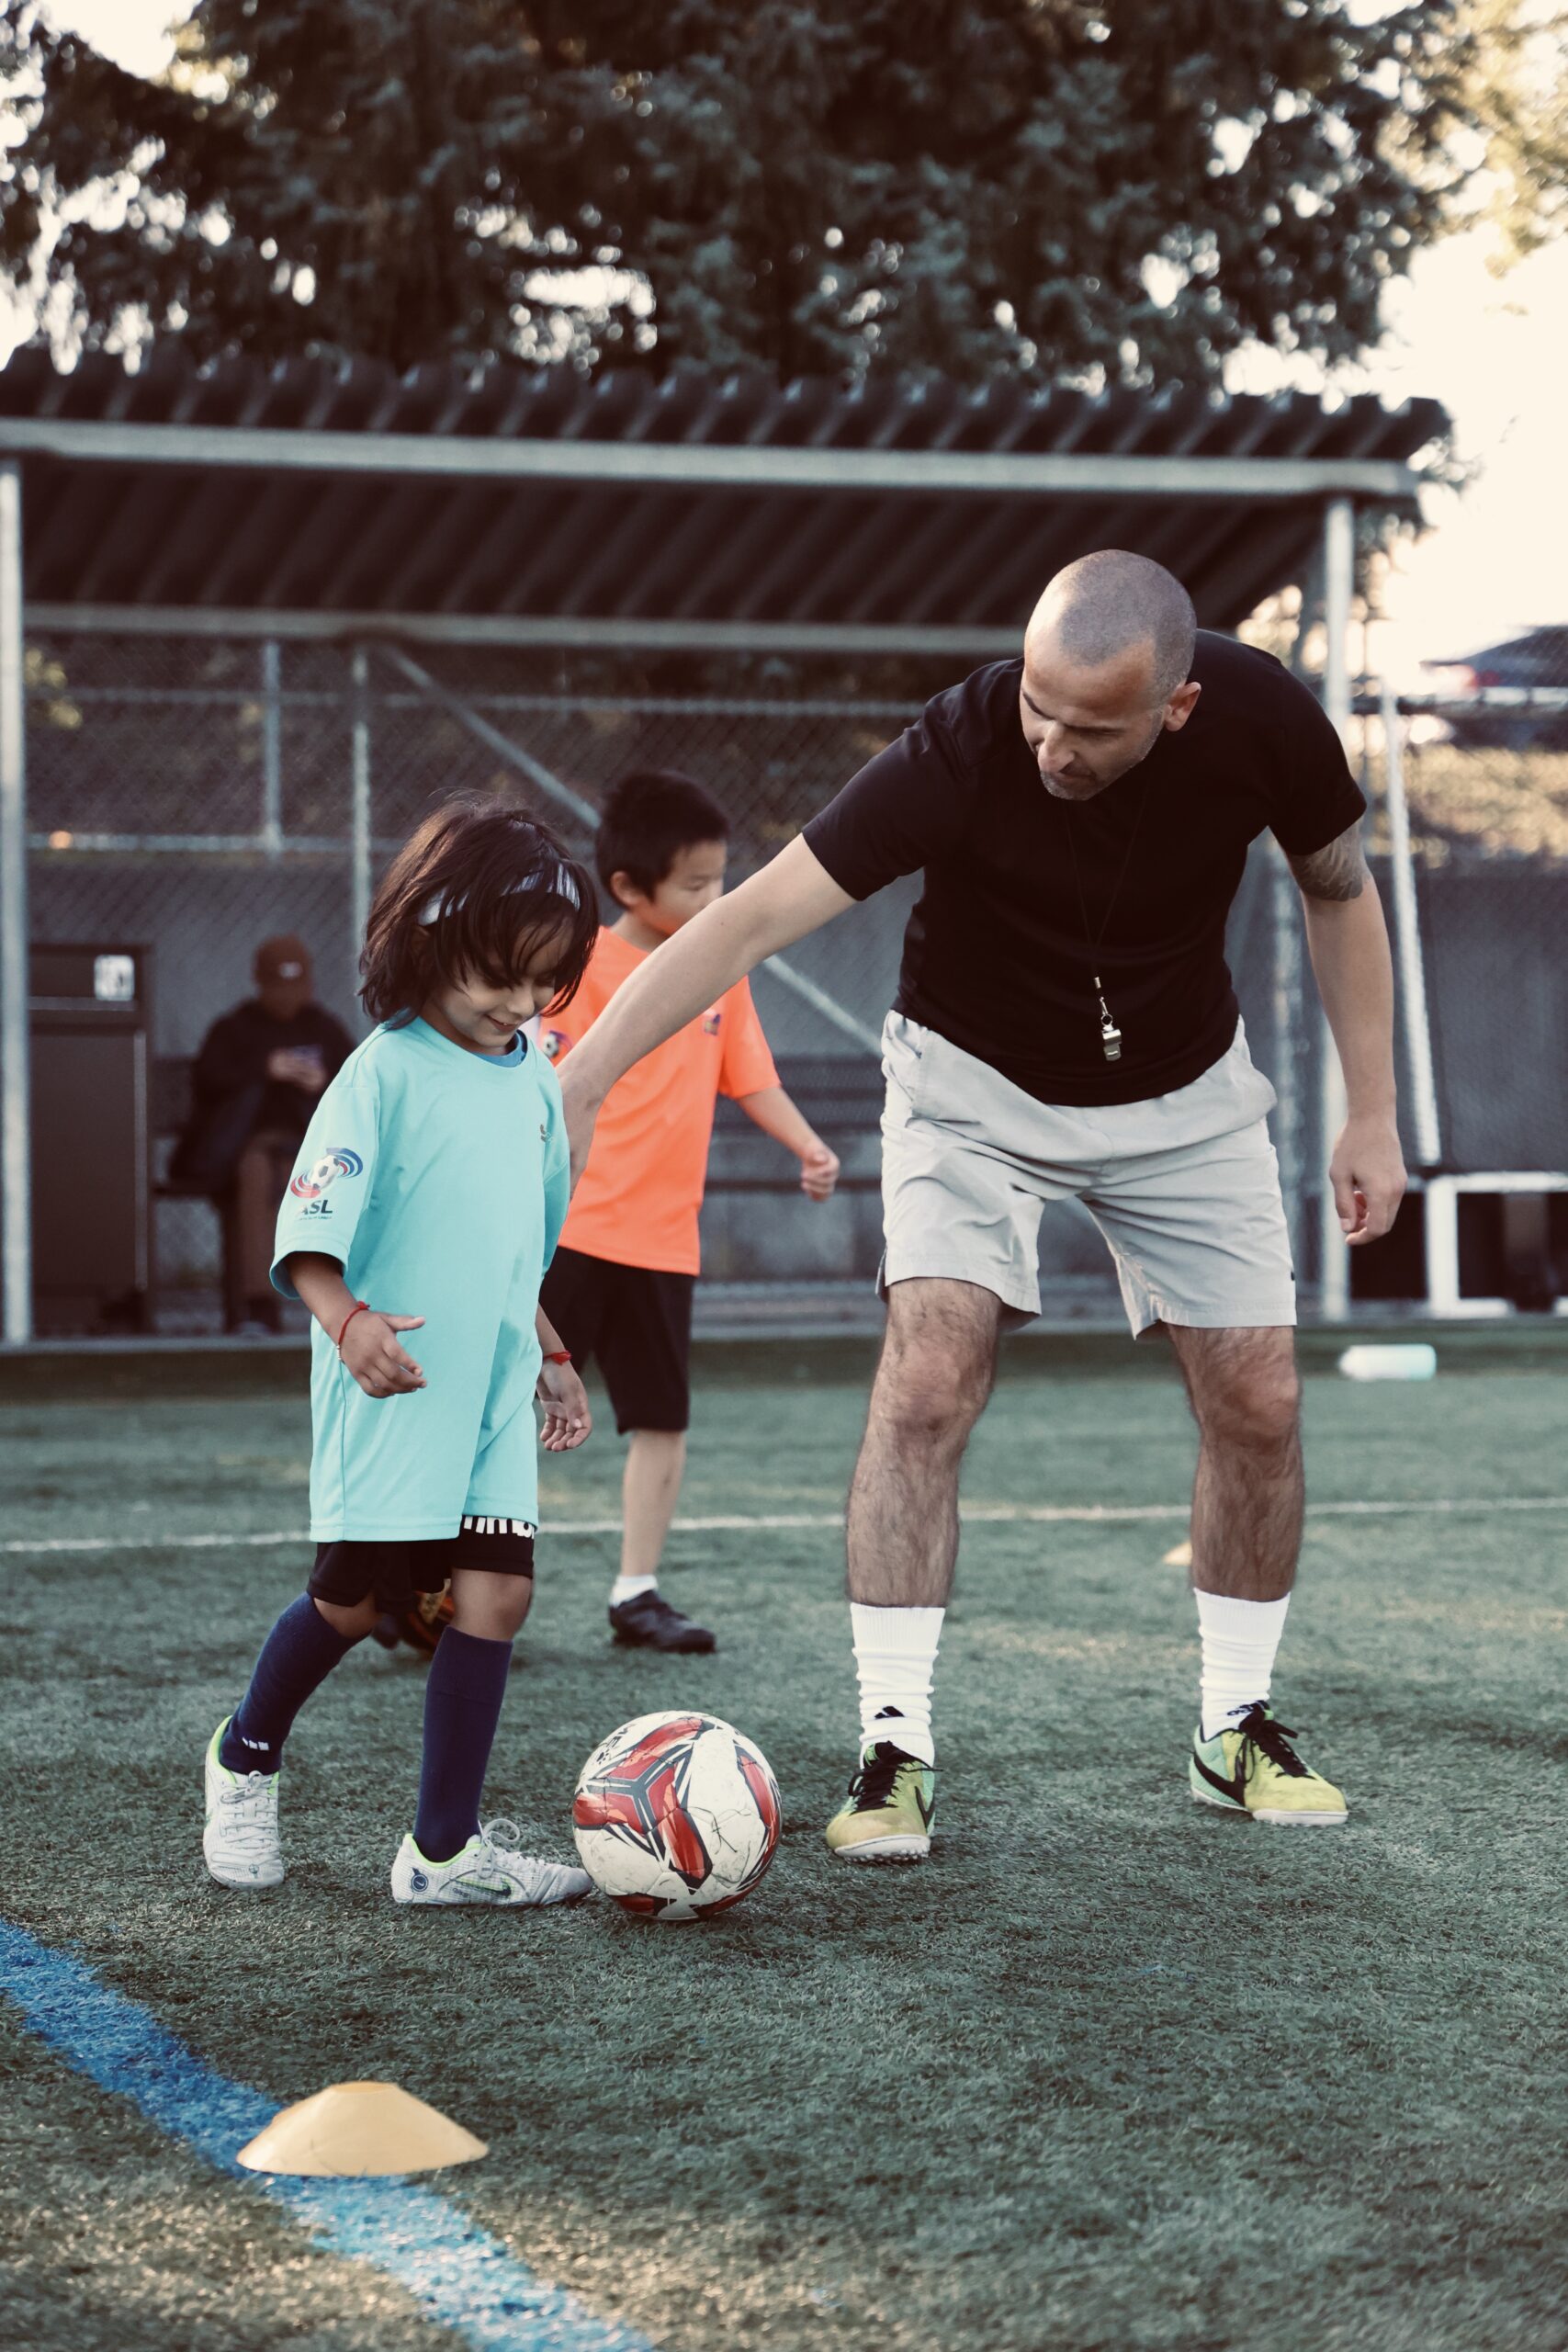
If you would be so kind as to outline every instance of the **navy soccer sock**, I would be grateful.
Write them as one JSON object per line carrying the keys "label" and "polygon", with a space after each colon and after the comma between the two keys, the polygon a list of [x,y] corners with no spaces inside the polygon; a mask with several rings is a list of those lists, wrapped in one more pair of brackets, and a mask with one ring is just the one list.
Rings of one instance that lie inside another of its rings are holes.
{"label": "navy soccer sock", "polygon": [[458,1853],[479,1828],[479,1804],[503,1700],[513,1643],[476,1637],[447,1625],[434,1652],[426,1683],[421,1785],[413,1840],[427,1861],[443,1862]]}
{"label": "navy soccer sock", "polygon": [[247,1691],[226,1729],[219,1752],[220,1761],[231,1772],[277,1771],[283,1746],[299,1710],[355,1644],[327,1623],[308,1592],[293,1602],[276,1621],[258,1657]]}

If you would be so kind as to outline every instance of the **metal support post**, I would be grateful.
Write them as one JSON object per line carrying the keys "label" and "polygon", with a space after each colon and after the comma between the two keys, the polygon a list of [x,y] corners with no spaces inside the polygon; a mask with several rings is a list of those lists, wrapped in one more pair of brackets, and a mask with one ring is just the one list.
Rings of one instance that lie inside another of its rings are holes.
{"label": "metal support post", "polygon": [[1302,997],[1302,949],[1300,896],[1284,854],[1274,843],[1269,857],[1271,978],[1274,1046],[1272,1073],[1278,1102],[1272,1124],[1292,1263],[1300,1267],[1304,1233],[1302,1076],[1297,1039]]}
{"label": "metal support post", "polygon": [[352,696],[351,861],[351,968],[356,961],[364,942],[371,899],[371,754],[367,650],[362,645],[355,645],[351,658]]}
{"label": "metal support post", "polygon": [[[1348,497],[1336,497],[1325,508],[1324,549],[1325,650],[1324,683],[1325,708],[1344,741],[1348,737],[1351,708],[1349,668],[1349,623],[1354,583],[1355,541],[1354,507]],[[1344,1319],[1349,1302],[1349,1261],[1327,1174],[1327,1161],[1347,1115],[1347,1100],[1338,1054],[1325,1020],[1323,1039],[1322,1147],[1324,1160],[1321,1182],[1319,1235],[1321,1269],[1320,1306],[1325,1320]]]}
{"label": "metal support post", "polygon": [[4,1283],[3,1337],[8,1344],[27,1342],[33,1335],[30,1169],[29,983],[25,749],[25,660],[22,552],[22,484],[19,466],[15,460],[0,463],[0,1268]]}
{"label": "metal support post", "polygon": [[420,694],[448,714],[491,751],[519,771],[531,785],[568,815],[592,838],[599,821],[599,811],[525,750],[502,732],[397,646],[386,645],[381,649],[386,657]]}
{"label": "metal support post", "polygon": [[263,780],[262,838],[267,856],[276,859],[280,855],[282,840],[281,662],[279,640],[269,638],[262,646],[262,725]]}
{"label": "metal support post", "polygon": [[1403,770],[1402,723],[1394,693],[1384,684],[1381,693],[1381,716],[1385,754],[1385,796],[1391,843],[1393,914],[1411,1082],[1411,1120],[1418,1164],[1427,1170],[1435,1168],[1442,1157],[1427,1000]]}

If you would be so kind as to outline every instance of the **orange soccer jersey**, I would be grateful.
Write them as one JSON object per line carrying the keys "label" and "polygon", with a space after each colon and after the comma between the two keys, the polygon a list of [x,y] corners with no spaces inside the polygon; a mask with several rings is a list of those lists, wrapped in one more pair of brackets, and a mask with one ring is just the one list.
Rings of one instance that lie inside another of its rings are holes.
{"label": "orange soccer jersey", "polygon": [[[711,1008],[633,1067],[611,1090],[601,1111],[591,1154],[561,1235],[562,1246],[612,1262],[664,1272],[696,1274],[701,1264],[698,1226],[716,1097],[743,1097],[779,1083],[746,980],[741,979]],[[545,1014],[539,1035],[546,1057],[557,1062],[583,1036],[620,986],[645,959],[645,953],[603,927],[580,990],[569,1006]]]}

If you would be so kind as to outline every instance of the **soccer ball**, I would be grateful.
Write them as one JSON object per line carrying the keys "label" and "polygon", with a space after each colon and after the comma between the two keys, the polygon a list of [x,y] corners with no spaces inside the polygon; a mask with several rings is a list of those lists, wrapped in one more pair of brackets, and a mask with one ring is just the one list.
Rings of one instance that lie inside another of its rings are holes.
{"label": "soccer ball", "polygon": [[640,1716],[617,1729],[592,1752],[580,1775],[573,1804],[574,1837],[583,1866],[600,1889],[628,1911],[663,1921],[689,1921],[736,1904],[760,1882],[772,1861],[781,1829],[778,1783],[761,1751],[726,1723],[700,1713],[671,1712]]}

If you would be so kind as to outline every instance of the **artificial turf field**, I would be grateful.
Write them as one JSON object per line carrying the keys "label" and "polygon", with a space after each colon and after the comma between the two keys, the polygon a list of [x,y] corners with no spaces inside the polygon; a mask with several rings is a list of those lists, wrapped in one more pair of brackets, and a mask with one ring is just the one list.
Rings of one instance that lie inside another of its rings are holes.
{"label": "artificial turf field", "polygon": [[[1496,1498],[1497,1510],[1312,1519],[1275,1701],[1353,1805],[1345,1831],[1274,1833],[1192,1806],[1184,1786],[1197,1647],[1181,1572],[1160,1564],[1180,1520],[972,1525],[938,1672],[939,1839],[925,1869],[874,1871],[830,1862],[819,1832],[845,1781],[855,1720],[838,1536],[828,1527],[683,1534],[667,1589],[721,1631],[713,1660],[614,1651],[603,1621],[610,1536],[542,1537],[539,1591],[513,1674],[487,1803],[564,1859],[574,1774],[595,1740],[636,1712],[696,1703],[757,1737],[782,1781],[788,1830],[773,1873],[745,1906],[702,1928],[649,1928],[596,1903],[558,1915],[398,1912],[386,1876],[416,1787],[422,1665],[365,1645],[300,1719],[285,1774],[286,1887],[246,1898],[208,1883],[198,1849],[201,1750],[273,1616],[299,1588],[307,1548],[176,1549],[167,1538],[304,1527],[308,1427],[302,1376],[277,1364],[253,1393],[168,1366],[64,1396],[12,1366],[0,1415],[6,1551],[3,1917],[84,1960],[223,2073],[284,2101],[356,2075],[395,2078],[491,2142],[489,2160],[436,2181],[536,2270],[673,2352],[917,2352],[1539,2351],[1568,2341],[1565,1613],[1568,1510],[1503,1508],[1568,1494],[1562,1357],[1485,1366],[1447,1348],[1435,1385],[1369,1387],[1311,1373],[1306,1405],[1312,1502]],[[375,2273],[324,2254],[248,2186],[209,2170],[24,2032],[0,1999],[0,2233],[8,2267],[1,2335],[39,2352],[432,2351],[454,2340]],[[1167,1367],[1089,1344],[1011,1352],[965,1476],[969,1504],[1156,1505],[1180,1501],[1193,1443]],[[787,1360],[743,1349],[705,1361],[683,1513],[826,1516],[840,1500],[860,1429],[869,1356],[848,1346]],[[608,1515],[620,1447],[606,1435],[545,1468],[546,1520]],[[17,1544],[97,1536],[128,1548],[29,1553]]]}

